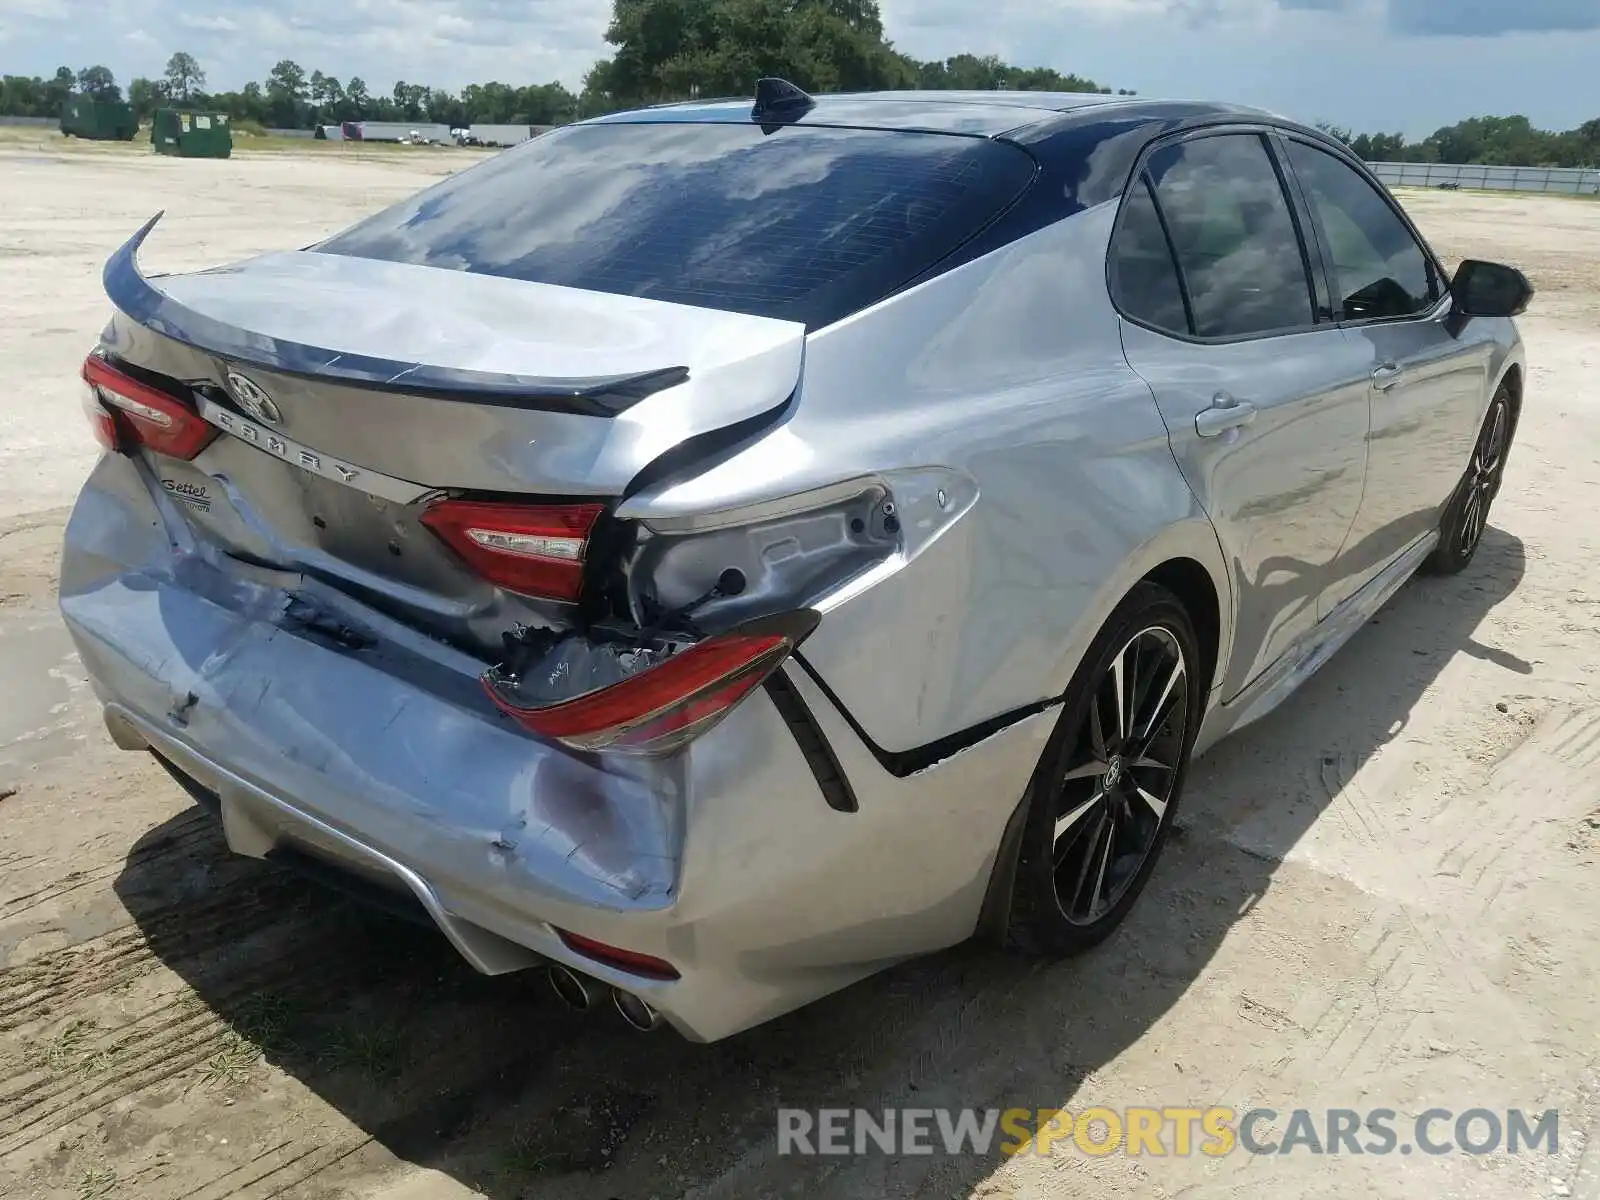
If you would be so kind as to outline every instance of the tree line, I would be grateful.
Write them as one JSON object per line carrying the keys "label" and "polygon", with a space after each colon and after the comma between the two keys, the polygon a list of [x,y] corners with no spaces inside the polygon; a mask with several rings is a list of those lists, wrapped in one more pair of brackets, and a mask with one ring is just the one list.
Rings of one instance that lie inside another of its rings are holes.
{"label": "tree line", "polygon": [[1356,134],[1336,126],[1322,125],[1321,129],[1345,142],[1359,157],[1368,162],[1401,162],[1542,167],[1600,167],[1600,118],[1592,119],[1574,129],[1557,132],[1535,128],[1526,116],[1516,115],[1471,118],[1439,129],[1418,142],[1409,142],[1401,133]]}
{"label": "tree line", "polygon": [[75,72],[62,66],[51,79],[10,75],[0,78],[0,115],[43,117],[58,116],[65,100],[74,94],[112,101],[126,100],[142,121],[162,106],[228,112],[235,122],[275,128],[308,129],[320,124],[356,120],[448,122],[454,128],[476,122],[558,124],[578,116],[579,99],[559,83],[518,87],[495,82],[463,88],[459,94],[400,81],[386,94],[374,95],[359,76],[344,81],[315,69],[309,73],[291,59],[277,62],[263,82],[250,81],[236,91],[207,92],[205,72],[189,53],[173,53],[162,79],[135,77],[128,84],[126,96],[109,69],[99,65]]}
{"label": "tree line", "polygon": [[779,75],[813,91],[874,90],[888,88],[1041,90],[1111,92],[1090,79],[1045,68],[1019,68],[992,56],[961,55],[927,63],[897,52],[885,37],[877,0],[616,0],[606,37],[616,52],[591,67],[578,94],[557,82],[520,86],[493,81],[453,90],[397,81],[389,92],[375,91],[360,77],[341,78],[285,59],[274,65],[263,81],[247,83],[236,91],[206,91],[206,72],[189,52],[173,53],[161,78],[135,77],[124,92],[109,68],[99,64],[75,72],[63,65],[52,79],[7,75],[0,82],[0,115],[51,117],[73,93],[129,102],[142,120],[163,104],[226,111],[236,120],[277,128],[303,128],[349,120],[442,122],[457,127],[477,122],[551,125],[648,103],[704,97],[746,95],[761,75]]}

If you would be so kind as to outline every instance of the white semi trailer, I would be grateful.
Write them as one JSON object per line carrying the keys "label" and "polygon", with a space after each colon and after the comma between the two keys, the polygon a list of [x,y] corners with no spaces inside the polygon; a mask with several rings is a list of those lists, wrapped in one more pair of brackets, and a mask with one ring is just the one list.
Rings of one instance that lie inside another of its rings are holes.
{"label": "white semi trailer", "polygon": [[392,142],[412,142],[425,141],[447,145],[452,139],[448,124],[364,121],[348,124],[345,131],[349,137],[352,127],[355,131],[355,140]]}
{"label": "white semi trailer", "polygon": [[525,124],[497,124],[475,123],[467,131],[466,143],[487,146],[509,147],[530,139],[533,135],[532,126]]}

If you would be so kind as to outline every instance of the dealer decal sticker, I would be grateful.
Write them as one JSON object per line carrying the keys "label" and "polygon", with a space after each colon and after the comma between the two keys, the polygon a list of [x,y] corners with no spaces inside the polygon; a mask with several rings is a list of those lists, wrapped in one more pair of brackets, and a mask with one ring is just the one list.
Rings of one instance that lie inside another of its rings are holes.
{"label": "dealer decal sticker", "polygon": [[162,483],[165,490],[175,498],[197,512],[208,513],[212,503],[209,491],[205,486],[184,481],[163,478]]}

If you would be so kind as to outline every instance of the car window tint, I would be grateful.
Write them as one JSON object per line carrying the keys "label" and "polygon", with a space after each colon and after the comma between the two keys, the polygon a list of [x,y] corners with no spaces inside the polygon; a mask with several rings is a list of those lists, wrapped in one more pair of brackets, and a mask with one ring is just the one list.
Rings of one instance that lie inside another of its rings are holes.
{"label": "car window tint", "polygon": [[1111,275],[1115,298],[1126,315],[1159,329],[1187,333],[1189,328],[1176,267],[1146,180],[1142,177],[1127,193],[1115,243],[1111,252]]}
{"label": "car window tint", "polygon": [[1409,316],[1431,308],[1441,296],[1439,284],[1428,256],[1390,205],[1368,181],[1337,157],[1300,142],[1290,142],[1287,155],[1322,228],[1334,276],[1336,306],[1345,319],[1355,320]]}
{"label": "car window tint", "polygon": [[1033,181],[1038,165],[1024,149],[993,139],[904,131],[795,127],[766,130],[754,123],[649,123],[575,126],[545,134],[385,210],[315,248],[319,250],[724,309],[821,326],[877,301],[940,260],[995,218]]}
{"label": "car window tint", "polygon": [[1262,140],[1256,135],[1224,135],[1190,140],[1160,150],[1151,158],[1150,173],[1155,182],[1157,200],[1167,221],[1192,304],[1195,332],[1202,337],[1240,336],[1307,326],[1314,322],[1309,283],[1298,235],[1279,179]]}

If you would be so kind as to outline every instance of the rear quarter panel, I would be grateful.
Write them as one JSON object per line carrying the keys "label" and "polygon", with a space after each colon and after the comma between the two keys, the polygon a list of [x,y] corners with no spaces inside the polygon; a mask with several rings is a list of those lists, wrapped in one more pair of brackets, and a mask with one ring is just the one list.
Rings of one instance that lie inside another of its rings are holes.
{"label": "rear quarter panel", "polygon": [[[732,507],[818,487],[842,478],[925,467],[953,469],[975,480],[978,499],[932,546],[829,611],[802,653],[874,743],[885,752],[912,750],[1061,693],[1099,625],[1138,578],[1170,557],[1193,557],[1209,571],[1227,612],[1226,574],[1214,534],[1174,463],[1165,428],[1147,387],[1123,359],[1115,316],[1104,291],[1104,256],[1117,205],[1112,202],[1084,211],[810,336],[798,405],[787,424],[685,485],[699,507]],[[670,489],[629,503],[633,514],[682,512],[681,499]]]}

